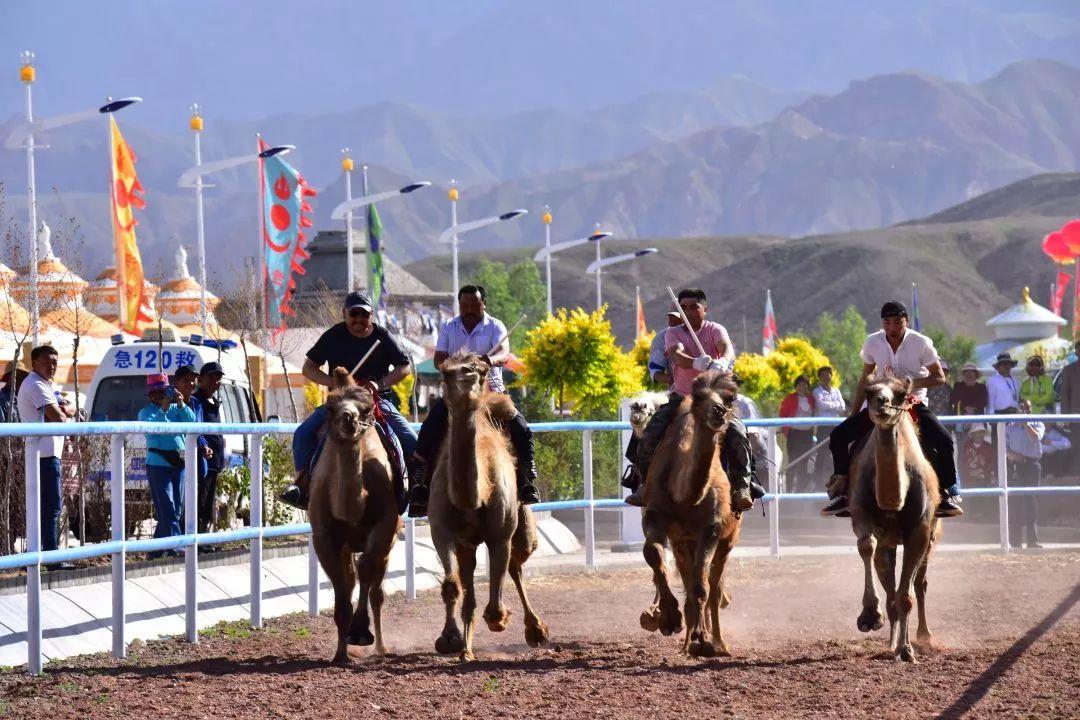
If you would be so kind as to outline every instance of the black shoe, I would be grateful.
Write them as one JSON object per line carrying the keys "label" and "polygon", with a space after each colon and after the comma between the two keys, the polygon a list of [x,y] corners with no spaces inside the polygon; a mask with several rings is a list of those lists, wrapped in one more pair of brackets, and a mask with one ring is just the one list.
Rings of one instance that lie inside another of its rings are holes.
{"label": "black shoe", "polygon": [[825,507],[821,511],[822,516],[850,517],[850,512],[848,508],[848,501],[846,496],[840,495],[835,498]]}
{"label": "black shoe", "polygon": [[764,497],[767,493],[766,489],[755,481],[750,481],[750,492],[751,496],[754,500],[758,500]]}
{"label": "black shoe", "polygon": [[282,502],[295,508],[306,511],[308,508],[309,498],[308,494],[295,484],[288,485],[279,495],[278,499]]}
{"label": "black shoe", "polygon": [[959,496],[946,496],[941,501],[936,511],[935,516],[941,518],[956,517],[961,516],[965,513],[959,506],[961,499]]}
{"label": "black shoe", "polygon": [[752,496],[750,488],[746,487],[745,488],[733,489],[731,492],[731,510],[735,512],[744,512],[752,509],[754,500]]}
{"label": "black shoe", "polygon": [[409,492],[407,517],[419,518],[427,516],[427,505],[429,497],[428,489],[426,485],[417,483],[413,485]]}
{"label": "black shoe", "polygon": [[526,483],[518,489],[518,498],[521,503],[525,505],[530,505],[541,502],[541,498],[537,487],[531,483]]}
{"label": "black shoe", "polygon": [[636,507],[644,507],[644,499],[641,492],[643,485],[624,498],[624,502],[629,505]]}

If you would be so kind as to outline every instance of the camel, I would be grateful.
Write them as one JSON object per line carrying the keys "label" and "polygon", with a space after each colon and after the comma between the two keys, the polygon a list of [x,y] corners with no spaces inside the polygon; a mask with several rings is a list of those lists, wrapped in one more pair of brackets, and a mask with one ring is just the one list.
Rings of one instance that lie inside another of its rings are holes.
{"label": "camel", "polygon": [[[916,656],[909,638],[908,621],[913,604],[912,589],[918,602],[918,624],[916,644],[923,652],[931,647],[932,636],[927,626],[925,613],[926,575],[930,552],[941,536],[941,521],[935,518],[935,510],[940,500],[937,476],[922,452],[907,398],[913,388],[911,379],[886,378],[868,385],[866,391],[867,405],[874,428],[853,461],[850,478],[852,524],[865,572],[863,609],[856,622],[861,632],[881,629],[883,622],[871,569],[871,559],[886,595],[886,607],[890,623],[890,650],[899,661],[916,662]],[[901,542],[904,548],[902,567],[898,586],[895,578],[896,548]]]}
{"label": "camel", "polygon": [[[356,387],[347,369],[338,367],[332,375],[333,389],[327,401],[328,416],[326,441],[312,473],[309,510],[314,548],[323,569],[333,584],[335,599],[334,617],[338,632],[338,645],[332,663],[349,665],[348,645],[374,645],[375,654],[382,655],[386,652],[382,636],[381,611],[384,600],[382,585],[391,551],[401,526],[392,481],[392,472],[386,451],[374,426],[374,399],[369,389]],[[354,612],[351,595],[358,576],[360,585],[359,601]],[[368,603],[374,620],[374,636],[369,630]],[[354,553],[360,554],[354,565]]]}
{"label": "camel", "polygon": [[[548,628],[530,605],[522,580],[522,567],[537,546],[536,524],[530,509],[518,502],[514,459],[506,434],[500,426],[517,412],[508,396],[487,390],[486,376],[490,367],[476,354],[458,353],[447,360],[442,367],[444,394],[449,413],[448,437],[435,464],[430,488],[429,517],[432,539],[444,570],[442,595],[446,608],[446,623],[434,646],[440,654],[459,653],[462,660],[472,660],[476,603],[474,587],[477,548],[482,542],[488,549],[491,596],[482,616],[493,633],[506,629],[510,615],[501,602],[503,581],[508,570],[523,605],[526,642],[533,648],[547,642]],[[455,607],[463,594],[461,612],[464,634],[457,627]]]}
{"label": "camel", "polygon": [[641,626],[647,630],[669,635],[680,631],[684,617],[669,584],[664,547],[669,540],[684,587],[686,629],[682,649],[685,654],[709,657],[730,652],[720,630],[719,610],[730,602],[723,586],[727,557],[738,541],[742,514],[731,512],[729,483],[720,461],[719,449],[733,413],[733,403],[737,390],[729,375],[710,370],[696,378],[691,396],[686,398],[657,448],[650,467],[642,522],[645,539],[643,554],[652,570],[657,593],[653,604],[641,614]]}
{"label": "camel", "polygon": [[630,399],[630,410],[629,421],[633,435],[640,440],[648,423],[658,408],[667,402],[668,394],[656,392],[642,392]]}

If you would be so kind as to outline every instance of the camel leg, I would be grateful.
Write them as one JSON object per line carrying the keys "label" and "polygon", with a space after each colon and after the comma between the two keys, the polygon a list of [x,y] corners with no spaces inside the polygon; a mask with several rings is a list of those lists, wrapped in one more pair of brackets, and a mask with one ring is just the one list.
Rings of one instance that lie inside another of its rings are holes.
{"label": "camel leg", "polygon": [[444,570],[444,577],[441,588],[441,593],[445,608],[445,618],[444,627],[441,634],[435,641],[435,650],[441,654],[449,654],[461,652],[464,647],[464,641],[457,623],[456,614],[457,603],[461,596],[461,582],[458,569],[457,554],[454,544],[433,536],[433,540],[442,565]]}
{"label": "camel leg", "polygon": [[490,582],[489,583],[489,601],[483,615],[485,621],[492,632],[501,632],[505,630],[508,624],[511,613],[502,605],[502,590],[508,567],[511,549],[509,539],[488,545]]}
{"label": "camel leg", "polygon": [[353,611],[351,596],[356,581],[351,554],[347,548],[339,546],[332,538],[323,533],[318,533],[313,536],[313,544],[319,562],[332,584],[335,598],[334,618],[338,633],[338,646],[332,662],[338,665],[348,665],[351,661],[347,652],[346,631],[350,623]]}
{"label": "camel leg", "polygon": [[719,525],[713,524],[704,529],[695,546],[688,548],[694,551],[687,569],[686,602],[688,607],[693,603],[694,624],[689,623],[690,613],[687,612],[687,633],[690,643],[688,649],[691,655],[711,657],[715,654],[715,649],[711,641],[705,641],[707,618],[706,609],[711,583],[707,584],[706,574],[711,566],[719,540]]}
{"label": "camel leg", "polygon": [[710,570],[710,596],[709,600],[711,620],[711,641],[715,653],[726,656],[730,654],[730,650],[722,636],[719,614],[720,609],[728,604],[728,600],[725,594],[724,583],[727,562],[732,546],[729,542],[721,541],[716,551]]}
{"label": "camel leg", "polygon": [[370,629],[370,622],[368,610],[368,599],[372,573],[368,553],[365,551],[360,555],[355,564],[359,585],[359,593],[358,598],[346,638],[347,645],[366,646],[371,645],[375,640]]}
{"label": "camel leg", "polygon": [[700,615],[699,607],[695,595],[692,591],[695,581],[693,570],[693,550],[691,545],[683,539],[672,543],[672,549],[678,571],[683,585],[684,593],[683,613],[685,622],[685,629],[681,651],[689,656],[692,636],[695,630],[699,629]]}
{"label": "camel leg", "polygon": [[896,602],[896,577],[895,573],[896,549],[883,547],[879,544],[874,553],[874,562],[880,582],[885,592],[886,604],[886,613],[890,623],[890,634],[889,645],[890,651],[895,651],[897,638],[898,616]]}
{"label": "camel leg", "polygon": [[930,528],[924,525],[912,529],[904,543],[904,556],[896,599],[899,612],[899,634],[897,646],[897,658],[907,662],[916,662],[916,657],[909,638],[909,615],[915,603],[914,582],[917,571],[924,564],[930,545]]}
{"label": "camel leg", "polygon": [[457,556],[459,572],[463,595],[461,613],[463,624],[464,646],[460,654],[460,660],[474,660],[473,645],[475,630],[475,611],[477,606],[475,593],[474,578],[476,564],[476,547],[464,547],[459,545],[457,549]]}
{"label": "camel leg", "polygon": [[[351,644],[368,645],[374,643],[376,655],[383,655],[386,651],[382,638],[381,611],[385,597],[382,585],[387,567],[389,555],[396,536],[396,517],[392,525],[374,529],[369,536],[357,567],[360,584],[360,595],[358,605],[358,612],[354,617],[349,636],[359,641]],[[367,609],[369,603],[375,629],[374,636],[370,631]]]}
{"label": "camel leg", "polygon": [[374,627],[374,633],[375,645],[374,650],[377,655],[386,655],[386,649],[383,639],[381,620],[381,612],[385,599],[385,595],[382,585],[388,563],[388,556],[376,558],[369,586],[369,598]]}
{"label": "camel leg", "polygon": [[666,532],[658,513],[646,511],[643,518],[643,528],[646,539],[643,548],[643,555],[647,563],[653,571],[653,579],[657,592],[657,612],[656,617],[658,628],[665,636],[681,631],[682,617],[677,600],[670,588],[665,557]]}
{"label": "camel leg", "polygon": [[[511,553],[508,570],[517,590],[523,609],[526,641],[531,648],[545,644],[549,637],[549,629],[537,614],[529,602],[523,583],[522,572],[523,566],[534,550],[535,530],[530,530],[531,512],[523,505],[520,510],[519,523],[512,540]],[[528,518],[522,516],[527,514]]]}
{"label": "camel leg", "polygon": [[872,564],[877,542],[873,536],[867,529],[857,530],[858,539],[857,544],[860,557],[864,565],[864,593],[862,601],[863,609],[857,620],[857,627],[862,633],[880,629],[883,625],[884,619],[879,608],[879,599],[874,585]]}
{"label": "camel leg", "polygon": [[926,654],[933,648],[933,636],[927,625],[926,614],[926,592],[928,587],[927,574],[929,559],[929,551],[919,568],[915,578],[915,590],[918,609],[918,625],[915,646],[921,653]]}

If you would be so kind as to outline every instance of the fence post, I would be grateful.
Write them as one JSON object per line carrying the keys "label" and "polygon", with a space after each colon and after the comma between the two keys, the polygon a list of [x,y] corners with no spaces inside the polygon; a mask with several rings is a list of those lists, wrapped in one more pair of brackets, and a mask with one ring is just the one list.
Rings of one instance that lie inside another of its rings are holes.
{"label": "fence post", "polygon": [[[122,542],[126,541],[125,493],[125,467],[124,436],[117,434],[110,438],[110,456],[111,468],[110,481],[111,523],[112,541]],[[126,550],[122,545],[119,550],[112,555],[111,563],[112,579],[111,583],[112,595],[112,654],[114,658],[121,659],[126,657],[126,614],[125,610]]]}
{"label": "fence post", "polygon": [[27,566],[27,622],[28,672],[33,675],[41,675],[43,660],[42,654],[41,603],[41,564],[40,553],[41,549],[40,518],[40,470],[38,437],[27,437],[25,443],[24,461],[25,465],[25,507],[27,552],[37,553],[34,564]]}
{"label": "fence post", "polygon": [[[185,465],[183,477],[183,504],[184,534],[194,536],[197,532],[197,476],[199,456],[198,434],[185,434]],[[185,606],[186,640],[190,643],[198,643],[198,565],[197,544],[193,541],[185,550]]]}
{"label": "fence post", "polygon": [[769,459],[769,492],[773,495],[772,510],[769,517],[770,551],[774,558],[780,558],[780,544],[779,515],[780,511],[779,462],[778,448],[776,435],[778,430],[774,427],[769,427],[767,437],[768,446],[767,451]]}
{"label": "fence post", "polygon": [[250,623],[253,628],[262,628],[261,602],[262,596],[262,556],[263,540],[262,536],[263,518],[263,455],[262,446],[263,434],[252,434],[250,445],[249,468],[250,472],[249,523],[251,527],[259,529],[259,535],[251,539],[250,554]]}
{"label": "fence post", "polygon": [[583,448],[584,498],[588,504],[585,509],[585,517],[586,565],[588,569],[595,570],[596,566],[595,549],[595,527],[594,523],[595,511],[593,503],[593,453],[592,430],[583,430]]}
{"label": "fence post", "polygon": [[997,423],[995,430],[995,447],[997,459],[997,479],[998,487],[1004,492],[999,498],[999,527],[1000,547],[1006,553],[1010,552],[1009,530],[1008,483],[1007,453],[1006,442],[1006,423]]}
{"label": "fence post", "polygon": [[416,586],[415,549],[415,519],[411,517],[407,517],[405,523],[405,562],[406,600],[415,600],[417,596]]}
{"label": "fence post", "polygon": [[318,597],[319,587],[319,566],[318,559],[315,552],[313,540],[313,534],[309,533],[308,538],[308,554],[309,558],[308,587],[308,608],[309,616],[313,617],[317,617],[319,613],[319,601]]}

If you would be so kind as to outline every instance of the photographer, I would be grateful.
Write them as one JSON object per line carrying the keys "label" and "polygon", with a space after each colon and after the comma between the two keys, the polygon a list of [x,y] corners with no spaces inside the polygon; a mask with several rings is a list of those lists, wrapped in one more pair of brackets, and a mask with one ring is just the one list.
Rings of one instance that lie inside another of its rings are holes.
{"label": "photographer", "polygon": [[[147,434],[146,439],[147,450],[146,465],[148,481],[157,522],[154,537],[180,536],[183,506],[183,479],[185,438],[183,434]],[[139,411],[138,420],[145,422],[166,423],[195,421],[195,413],[184,401],[183,395],[170,386],[168,376],[164,374],[147,375],[147,393],[149,404]],[[180,555],[177,550],[168,550],[157,553],[151,553],[152,557]]]}

